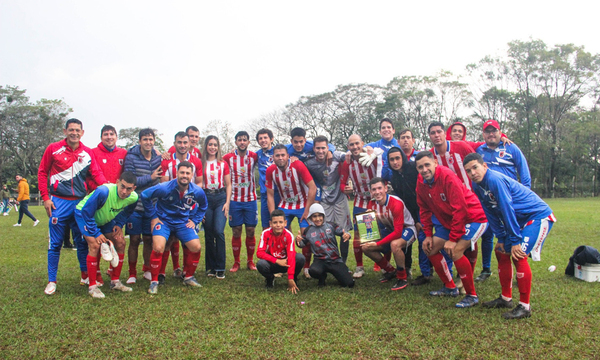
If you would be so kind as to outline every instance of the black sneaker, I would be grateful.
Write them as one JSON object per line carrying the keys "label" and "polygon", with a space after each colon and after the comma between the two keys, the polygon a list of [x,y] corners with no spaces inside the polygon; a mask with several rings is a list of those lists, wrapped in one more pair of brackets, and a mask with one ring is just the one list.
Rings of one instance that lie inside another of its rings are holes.
{"label": "black sneaker", "polygon": [[513,303],[512,299],[508,301],[504,300],[500,295],[500,297],[494,300],[486,302],[485,302],[481,305],[486,308],[509,308],[509,309],[513,308]]}
{"label": "black sneaker", "polygon": [[319,277],[318,283],[318,287],[325,287],[326,285],[326,278],[322,277],[320,279]]}
{"label": "black sneaker", "polygon": [[215,277],[217,273],[215,270],[208,270],[206,273],[207,277]]}
{"label": "black sneaker", "polygon": [[274,277],[272,278],[266,278],[266,288],[273,288],[274,286]]}
{"label": "black sneaker", "polygon": [[527,310],[522,306],[524,305],[519,304],[512,310],[503,314],[502,313],[503,318],[508,319],[516,319],[527,318],[531,316],[531,310]]}
{"label": "black sneaker", "polygon": [[379,279],[380,283],[384,283],[389,281],[395,278],[396,276],[396,272],[394,271],[390,272],[384,272],[382,277]]}
{"label": "black sneaker", "polygon": [[216,278],[219,279],[225,279],[225,272],[223,271],[216,271]]}
{"label": "black sneaker", "polygon": [[165,275],[163,274],[159,274],[158,277],[158,284],[160,285],[164,285],[165,281]]}
{"label": "black sneaker", "polygon": [[492,274],[491,270],[487,269],[484,269],[475,279],[476,282],[483,282],[487,280]]}
{"label": "black sneaker", "polygon": [[407,287],[408,285],[408,281],[405,279],[400,279],[392,286],[391,290],[394,291],[403,289]]}
{"label": "black sneaker", "polygon": [[426,284],[430,282],[432,278],[433,277],[429,276],[420,275],[410,284],[413,286],[418,286]]}

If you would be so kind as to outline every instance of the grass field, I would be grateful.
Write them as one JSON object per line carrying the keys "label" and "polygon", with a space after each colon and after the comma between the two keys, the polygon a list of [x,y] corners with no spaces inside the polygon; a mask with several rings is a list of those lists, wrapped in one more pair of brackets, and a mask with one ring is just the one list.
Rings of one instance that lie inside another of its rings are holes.
{"label": "grass field", "polygon": [[[28,218],[21,228],[13,228],[17,214],[0,218],[0,329],[0,358],[22,359],[39,358],[266,358],[314,358],[425,359],[600,358],[600,284],[586,282],[564,276],[564,269],[575,247],[584,244],[600,248],[600,201],[596,199],[557,199],[548,201],[558,219],[545,245],[541,262],[531,263],[533,272],[532,318],[518,321],[506,321],[500,317],[502,310],[486,310],[479,306],[469,309],[454,309],[455,298],[430,298],[427,293],[442,286],[437,276],[431,284],[392,292],[389,285],[378,283],[379,273],[370,272],[351,289],[338,288],[333,278],[328,279],[328,287],[318,290],[315,280],[300,280],[298,296],[287,292],[284,280],[278,279],[273,290],[265,290],[263,278],[257,273],[244,270],[220,280],[204,277],[202,259],[197,276],[203,286],[200,290],[184,288],[176,278],[169,277],[156,296],[146,294],[148,282],[139,279],[132,293],[113,293],[104,287],[106,298],[100,301],[87,296],[87,288],[79,285],[79,274],[75,251],[63,250],[59,269],[57,294],[45,296],[43,290],[47,282],[47,220],[41,207],[32,207],[34,214],[45,221],[34,229]],[[501,290],[495,269],[494,274],[486,283],[476,285],[481,301],[495,299]],[[228,266],[231,265],[230,234],[228,230]],[[551,273],[546,268],[556,264],[557,270]],[[513,297],[518,300],[518,291],[515,285]],[[367,260],[365,265],[372,270],[372,262]],[[355,267],[352,255],[348,266]]]}

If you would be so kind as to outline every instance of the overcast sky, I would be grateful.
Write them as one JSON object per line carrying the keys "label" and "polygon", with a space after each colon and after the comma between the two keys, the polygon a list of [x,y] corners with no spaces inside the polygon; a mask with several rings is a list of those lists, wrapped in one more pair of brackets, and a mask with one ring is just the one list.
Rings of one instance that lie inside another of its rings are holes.
{"label": "overcast sky", "polygon": [[338,84],[367,83],[386,85],[393,77],[407,75],[432,75],[444,68],[460,75],[467,64],[476,62],[486,55],[505,53],[507,42],[514,40],[541,39],[549,45],[568,43],[582,45],[592,53],[600,52],[597,24],[600,5],[594,1],[543,2],[525,1],[324,1],[90,1],[18,1],[0,0],[0,85],[14,85],[26,90],[33,102],[41,98],[62,99],[75,111],[71,115],[82,120],[87,133],[82,141],[94,147],[99,140],[99,130],[105,123],[119,127],[157,127],[169,144],[174,133],[192,124],[202,128],[215,119],[231,122],[237,130],[247,129],[248,122],[297,100],[300,96],[318,94],[333,90]]}

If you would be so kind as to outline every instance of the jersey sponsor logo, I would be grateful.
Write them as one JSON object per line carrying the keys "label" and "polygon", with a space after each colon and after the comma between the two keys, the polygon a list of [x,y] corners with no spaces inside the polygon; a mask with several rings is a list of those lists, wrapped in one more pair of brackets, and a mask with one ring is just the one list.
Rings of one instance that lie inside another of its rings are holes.
{"label": "jersey sponsor logo", "polygon": [[206,187],[209,189],[218,189],[218,184],[210,184]]}
{"label": "jersey sponsor logo", "polygon": [[325,176],[325,177],[329,176],[329,170],[327,169],[326,168],[323,172],[323,176]]}
{"label": "jersey sponsor logo", "polygon": [[298,195],[292,197],[288,197],[284,200],[289,203],[294,203],[298,201]]}
{"label": "jersey sponsor logo", "polygon": [[[359,173],[361,174],[359,175],[361,179],[367,179],[367,174],[363,173]],[[366,182],[365,183],[366,185]]]}
{"label": "jersey sponsor logo", "polygon": [[250,183],[248,182],[240,182],[242,183],[238,183],[234,185],[234,187],[239,188],[246,188],[250,186]]}
{"label": "jersey sponsor logo", "polygon": [[440,193],[440,197],[442,201],[446,202],[447,200],[446,195],[444,193]]}
{"label": "jersey sponsor logo", "polygon": [[285,187],[290,187],[291,185],[290,181],[287,180],[283,181],[284,188]]}
{"label": "jersey sponsor logo", "polygon": [[242,166],[241,165],[238,169],[238,172],[244,174],[247,172],[246,167]]}

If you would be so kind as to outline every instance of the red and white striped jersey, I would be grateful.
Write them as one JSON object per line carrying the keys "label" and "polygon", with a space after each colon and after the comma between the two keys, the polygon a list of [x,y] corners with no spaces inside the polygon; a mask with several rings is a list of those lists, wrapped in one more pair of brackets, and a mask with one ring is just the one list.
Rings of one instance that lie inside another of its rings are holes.
{"label": "red and white striped jersey", "polygon": [[230,174],[229,167],[224,161],[219,162],[218,163],[216,159],[211,161],[206,162],[204,169],[204,174],[203,179],[204,189],[212,190],[216,190],[225,187],[224,176]]}
{"label": "red and white striped jersey", "polygon": [[[179,165],[180,161],[176,158],[176,154],[172,154],[171,159],[162,161],[161,166],[163,173],[163,177],[168,175],[170,181],[177,178],[177,166]],[[195,177],[202,177],[203,171],[201,160],[188,152],[186,156],[186,161],[189,161],[193,166],[192,172]],[[192,180],[195,182],[195,179]]]}
{"label": "red and white striped jersey", "polygon": [[274,184],[279,192],[281,199],[278,207],[282,209],[293,210],[305,208],[308,200],[308,188],[307,184],[314,180],[305,165],[300,161],[288,161],[288,165],[286,169],[282,170],[275,164],[268,167],[266,171],[265,186],[269,189],[273,189]]}
{"label": "red and white striped jersey", "polygon": [[375,211],[378,221],[386,227],[391,233],[376,243],[380,245],[402,238],[403,228],[411,228],[416,235],[415,221],[402,200],[396,196],[388,194],[385,202],[383,206],[374,200],[369,201],[368,209]]}
{"label": "red and white striped jersey", "polygon": [[[200,159],[201,157],[201,153],[199,149],[195,147],[192,147],[190,151],[188,152]],[[169,154],[173,154],[177,151],[176,150],[175,146],[171,146],[168,151]]]}
{"label": "red and white striped jersey", "polygon": [[369,184],[372,179],[376,177],[382,177],[383,161],[381,154],[372,163],[368,168],[362,165],[356,160],[352,159],[351,163],[344,162],[341,171],[341,179],[340,177],[341,186],[343,187],[347,184],[348,178],[353,181],[355,199],[354,200],[354,207],[367,208],[369,202],[371,198]]}
{"label": "red and white striped jersey", "polygon": [[251,151],[247,151],[245,156],[239,156],[236,148],[234,152],[223,155],[223,160],[228,166],[231,174],[232,190],[232,196],[230,200],[240,202],[250,202],[256,200],[256,189],[254,175],[254,171],[257,164],[258,158],[257,154]]}
{"label": "red and white striped jersey", "polygon": [[472,147],[465,141],[446,141],[447,145],[447,149],[445,154],[440,154],[433,148],[430,150],[437,159],[438,164],[446,167],[452,170],[464,184],[468,190],[472,190],[470,180],[464,168],[463,161],[466,155],[474,152]]}

